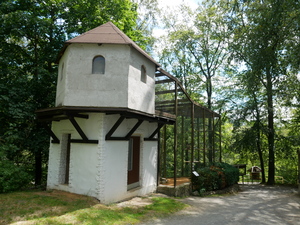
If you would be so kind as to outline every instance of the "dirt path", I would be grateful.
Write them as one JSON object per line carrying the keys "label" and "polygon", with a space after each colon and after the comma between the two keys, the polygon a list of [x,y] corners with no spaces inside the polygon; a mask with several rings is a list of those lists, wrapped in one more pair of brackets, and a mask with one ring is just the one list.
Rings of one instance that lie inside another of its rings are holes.
{"label": "dirt path", "polygon": [[253,224],[270,225],[285,224],[300,225],[300,197],[297,193],[297,190],[289,187],[256,185],[241,185],[242,191],[235,195],[215,197],[191,197],[183,199],[181,201],[191,206],[190,207],[168,218],[152,220],[144,224],[168,225],[166,224],[179,225],[222,225],[226,224],[239,225],[255,225]]}

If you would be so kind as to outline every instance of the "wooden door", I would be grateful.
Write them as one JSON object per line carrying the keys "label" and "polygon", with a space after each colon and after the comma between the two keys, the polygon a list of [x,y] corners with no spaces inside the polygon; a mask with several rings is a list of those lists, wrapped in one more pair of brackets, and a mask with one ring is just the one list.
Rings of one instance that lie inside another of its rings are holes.
{"label": "wooden door", "polygon": [[133,188],[139,186],[140,166],[140,137],[134,136],[130,138],[129,143],[128,162],[128,180],[127,184],[131,186],[128,188]]}

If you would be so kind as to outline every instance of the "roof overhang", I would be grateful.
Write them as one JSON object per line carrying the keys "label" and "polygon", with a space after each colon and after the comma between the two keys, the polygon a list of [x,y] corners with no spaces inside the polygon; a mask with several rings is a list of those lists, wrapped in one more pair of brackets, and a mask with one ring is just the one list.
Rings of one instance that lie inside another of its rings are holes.
{"label": "roof overhang", "polygon": [[[48,123],[54,121],[69,120],[72,124],[82,139],[71,139],[71,142],[76,143],[98,143],[98,140],[90,140],[87,136],[84,131],[77,122],[76,118],[89,119],[89,113],[104,113],[108,115],[117,114],[121,115],[118,119],[108,132],[105,137],[106,140],[129,140],[131,135],[136,131],[141,124],[145,121],[156,123],[158,124],[157,128],[153,131],[149,137],[145,137],[145,141],[154,141],[158,140],[155,137],[159,131],[162,126],[166,124],[175,124],[175,118],[171,115],[164,113],[158,112],[154,115],[130,109],[126,108],[99,107],[89,107],[62,106],[58,107],[42,109],[36,111],[37,121],[44,122],[44,126],[52,138],[52,143],[60,143],[59,139],[47,124]],[[123,121],[127,119],[137,119],[137,122],[130,130],[126,135],[121,137],[117,137],[113,136],[114,133],[123,122]]]}
{"label": "roof overhang", "polygon": [[156,97],[155,106],[156,110],[158,110],[162,112],[179,116],[184,116],[189,117],[193,114],[194,118],[220,118],[221,115],[196,102],[191,98],[177,78],[173,76],[164,70],[159,68],[155,74],[156,80],[155,84],[158,85],[162,84],[166,86],[164,87],[169,87],[169,89],[159,90],[155,90]]}

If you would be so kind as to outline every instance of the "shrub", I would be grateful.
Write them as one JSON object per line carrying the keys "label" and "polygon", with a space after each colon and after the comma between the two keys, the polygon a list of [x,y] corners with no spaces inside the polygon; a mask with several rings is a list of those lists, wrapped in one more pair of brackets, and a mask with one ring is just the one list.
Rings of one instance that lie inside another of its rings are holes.
{"label": "shrub", "polygon": [[0,193],[10,192],[13,191],[18,190],[25,186],[29,184],[30,180],[30,177],[28,173],[21,167],[16,166],[14,163],[8,160],[2,160],[4,161],[0,161]]}
{"label": "shrub", "polygon": [[226,163],[216,163],[216,166],[223,168],[224,174],[225,174],[226,186],[227,187],[237,183],[239,180],[239,169],[238,169],[235,167]]}
{"label": "shrub", "polygon": [[226,163],[214,163],[207,167],[202,167],[196,166],[194,167],[198,169],[195,169],[199,176],[195,176],[193,175],[191,180],[192,182],[193,188],[199,191],[199,192],[208,191],[219,190],[232,185],[238,182],[239,178],[239,170],[236,168]]}

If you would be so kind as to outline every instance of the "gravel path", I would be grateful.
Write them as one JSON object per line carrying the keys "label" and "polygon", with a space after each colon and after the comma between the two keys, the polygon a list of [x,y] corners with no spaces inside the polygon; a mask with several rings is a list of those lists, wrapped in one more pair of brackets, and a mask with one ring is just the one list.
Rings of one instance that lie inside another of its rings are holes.
{"label": "gravel path", "polygon": [[300,197],[297,193],[297,190],[289,187],[276,186],[254,185],[245,184],[241,186],[242,191],[235,195],[231,195],[215,197],[190,197],[179,200],[191,206],[179,212],[172,216],[167,218],[159,219],[149,221],[144,225],[165,225],[169,224],[176,225],[223,225],[227,224],[238,225],[252,225],[256,224],[265,225],[283,225],[285,224],[300,225]]}

